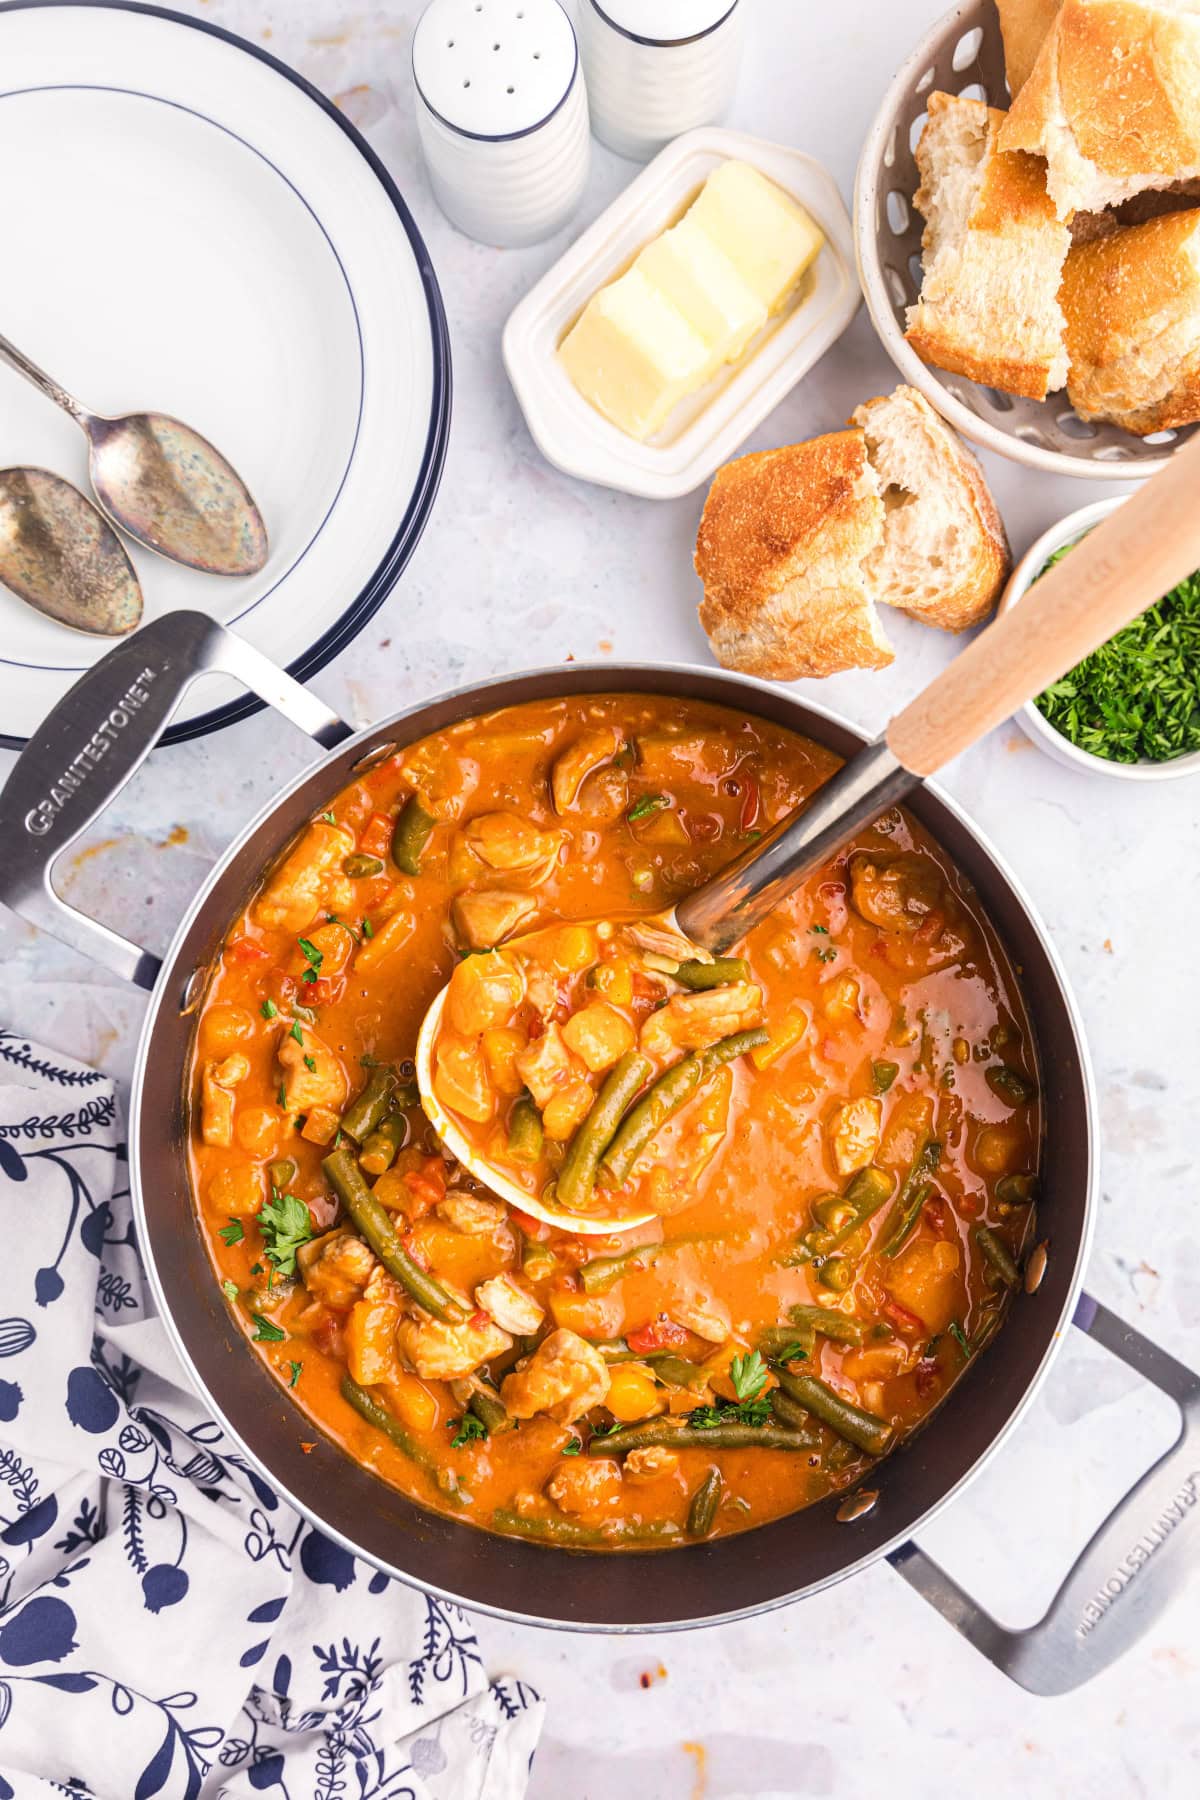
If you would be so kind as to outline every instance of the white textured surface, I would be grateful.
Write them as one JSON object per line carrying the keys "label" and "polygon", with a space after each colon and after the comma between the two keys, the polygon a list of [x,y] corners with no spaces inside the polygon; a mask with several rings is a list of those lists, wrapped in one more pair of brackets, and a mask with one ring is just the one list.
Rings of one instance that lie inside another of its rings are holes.
{"label": "white textured surface", "polygon": [[[848,1800],[960,1795],[1046,1800],[1077,1794],[1180,1800],[1200,1792],[1200,1589],[1192,1588],[1138,1650],[1087,1689],[1058,1701],[1034,1701],[998,1676],[884,1566],[792,1610],[704,1633],[642,1640],[582,1639],[493,1625],[489,1639],[550,1698],[549,1728],[532,1777],[533,1800],[759,1800],[812,1795]],[[359,721],[441,686],[509,667],[598,655],[704,660],[690,557],[700,498],[643,503],[558,476],[533,449],[499,365],[499,331],[512,304],[567,240],[519,253],[486,250],[453,233],[434,209],[416,151],[407,57],[418,0],[366,6],[354,0],[217,0],[188,9],[240,29],[292,61],[360,121],[408,194],[443,283],[455,349],[455,426],[436,515],[402,583],[373,625],[313,686]],[[1200,1241],[1194,1174],[1200,1076],[1193,1035],[1200,990],[1195,921],[1196,790],[1184,782],[1143,789],[1106,783],[1057,767],[1011,726],[951,767],[948,784],[1014,862],[1041,908],[1077,987],[1096,1059],[1104,1141],[1103,1194],[1090,1285],[1097,1295],[1176,1353],[1200,1365]],[[1036,1617],[1073,1550],[1127,1481],[1174,1432],[1170,1412],[1091,1346],[1069,1342],[1043,1394],[1001,1458],[925,1541],[956,1575],[1011,1623]],[[240,824],[309,753],[281,723],[261,716],[212,739],[156,755],[67,875],[72,895],[161,950],[194,880]],[[785,0],[754,0],[734,124],[824,156],[848,197],[857,143],[890,75],[933,14],[935,0],[866,0],[833,14]],[[128,1067],[142,1002],[68,953],[5,919],[0,1018],[116,1070]],[[834,425],[894,378],[862,312],[830,356],[757,432],[752,448],[782,443]],[[952,641],[897,618],[894,668],[824,683],[819,696],[873,729],[953,653]],[[1042,477],[993,461],[988,468],[1018,552],[1054,518],[1095,496],[1080,482]],[[630,175],[629,165],[598,149],[579,222],[589,220]]]}

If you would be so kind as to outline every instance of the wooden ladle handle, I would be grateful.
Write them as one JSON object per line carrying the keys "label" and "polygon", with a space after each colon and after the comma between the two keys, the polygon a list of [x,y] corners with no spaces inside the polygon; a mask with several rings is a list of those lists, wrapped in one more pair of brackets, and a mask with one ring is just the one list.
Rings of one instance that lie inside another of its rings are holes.
{"label": "wooden ladle handle", "polygon": [[930,776],[1059,678],[1200,566],[1200,434],[1073,548],[1067,556],[1038,579],[1036,591],[995,621],[890,723],[885,737],[893,754],[913,775]]}

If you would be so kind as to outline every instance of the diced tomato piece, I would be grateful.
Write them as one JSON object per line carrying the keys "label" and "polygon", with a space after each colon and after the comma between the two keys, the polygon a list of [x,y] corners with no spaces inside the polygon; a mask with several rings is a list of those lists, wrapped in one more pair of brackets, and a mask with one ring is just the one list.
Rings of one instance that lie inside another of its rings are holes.
{"label": "diced tomato piece", "polygon": [[926,1329],[921,1319],[893,1299],[888,1299],[881,1308],[883,1316],[902,1334],[910,1336],[919,1336],[924,1334]]}
{"label": "diced tomato piece", "polygon": [[924,1221],[938,1237],[945,1237],[950,1223],[947,1202],[939,1195],[935,1195],[926,1202],[922,1214]]}
{"label": "diced tomato piece", "polygon": [[326,1311],[323,1316],[311,1330],[311,1337],[316,1346],[327,1355],[340,1357],[342,1350],[342,1323],[333,1313]]}
{"label": "diced tomato piece", "polygon": [[317,1007],[329,1004],[337,998],[344,986],[344,977],[317,977],[313,982],[300,982],[297,990],[298,996],[306,1006]]}
{"label": "diced tomato piece", "polygon": [[758,782],[752,775],[745,778],[739,817],[739,829],[743,832],[749,831],[755,825],[760,813],[761,801],[760,787]]}
{"label": "diced tomato piece", "polygon": [[285,1005],[295,999],[297,983],[293,977],[280,968],[273,969],[267,978],[267,985],[276,1004]]}
{"label": "diced tomato piece", "polygon": [[389,854],[394,828],[394,821],[389,815],[382,813],[373,813],[359,836],[358,846],[361,851],[372,856],[385,857]]}
{"label": "diced tomato piece", "polygon": [[630,1348],[640,1355],[659,1349],[681,1347],[688,1342],[688,1331],[664,1314],[660,1314],[657,1319],[626,1335],[626,1340]]}
{"label": "diced tomato piece", "polygon": [[409,1189],[418,1205],[407,1210],[415,1216],[431,1210],[437,1206],[445,1196],[445,1182],[435,1180],[423,1172],[411,1171],[404,1176],[405,1186]]}
{"label": "diced tomato piece", "polygon": [[510,1219],[520,1230],[525,1237],[537,1242],[545,1242],[550,1238],[552,1229],[549,1225],[526,1214],[517,1208],[510,1206]]}
{"label": "diced tomato piece", "polygon": [[484,1309],[476,1309],[469,1318],[468,1323],[473,1329],[481,1329],[490,1322],[490,1316]]}
{"label": "diced tomato piece", "polygon": [[925,1356],[917,1363],[914,1373],[914,1382],[918,1396],[925,1399],[936,1384],[939,1373],[939,1367],[935,1358]]}
{"label": "diced tomato piece", "polygon": [[226,952],[233,961],[246,965],[258,964],[269,960],[269,951],[247,938],[242,937],[230,940],[226,947]]}

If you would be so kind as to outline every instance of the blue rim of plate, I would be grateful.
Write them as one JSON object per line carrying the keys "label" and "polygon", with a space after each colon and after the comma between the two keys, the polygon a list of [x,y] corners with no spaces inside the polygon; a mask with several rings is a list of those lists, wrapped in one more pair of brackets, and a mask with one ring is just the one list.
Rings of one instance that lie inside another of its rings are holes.
{"label": "blue rim of plate", "polygon": [[[424,240],[392,176],[356,127],[317,88],[275,56],[222,27],[142,0],[0,0],[0,13],[71,6],[131,12],[164,19],[224,41],[262,63],[300,90],[348,137],[386,193],[409,240],[426,299],[432,339],[433,381],[430,422],[419,471],[405,512],[377,568],[349,606],[311,646],[287,666],[287,672],[302,683],[328,664],[368,623],[392,591],[421,538],[438,491],[447,451],[452,392],[451,353],[447,321],[440,289]],[[202,737],[264,710],[264,701],[249,695],[168,728],[160,741],[160,747]],[[29,740],[0,732],[0,747],[21,751]]]}

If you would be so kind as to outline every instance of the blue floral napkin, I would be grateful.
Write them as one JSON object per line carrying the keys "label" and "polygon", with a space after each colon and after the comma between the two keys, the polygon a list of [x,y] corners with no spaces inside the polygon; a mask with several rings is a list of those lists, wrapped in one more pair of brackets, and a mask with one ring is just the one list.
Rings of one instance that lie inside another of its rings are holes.
{"label": "blue floral napkin", "polygon": [[389,1581],[305,1524],[249,1467],[190,1390],[149,1300],[134,1244],[121,1123],[112,1083],[97,1072],[0,1031],[0,1440],[0,1800],[55,1793],[109,1800],[263,1795],[302,1800],[520,1800],[542,1720],[542,1701],[517,1679],[488,1679],[472,1621],[458,1609]]}

